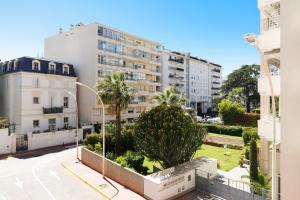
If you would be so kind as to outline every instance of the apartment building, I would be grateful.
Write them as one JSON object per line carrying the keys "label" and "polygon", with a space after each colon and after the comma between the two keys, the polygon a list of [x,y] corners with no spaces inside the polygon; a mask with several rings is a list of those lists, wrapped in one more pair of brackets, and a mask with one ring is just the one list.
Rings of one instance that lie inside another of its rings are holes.
{"label": "apartment building", "polygon": [[212,99],[216,98],[220,98],[221,96],[221,88],[223,80],[222,79],[222,66],[214,63],[210,63],[212,69],[211,70],[211,93]]}
{"label": "apartment building", "polygon": [[40,58],[22,57],[17,59],[11,60],[0,64],[0,115],[9,119],[10,127],[10,131],[16,134],[16,143],[17,150],[23,149],[27,149],[28,133],[32,133],[38,135],[43,135],[43,140],[40,145],[46,145],[41,147],[47,147],[47,143],[50,143],[51,137],[45,138],[45,133],[71,129],[76,127],[76,103],[74,98],[73,100],[67,92],[71,92],[76,96],[76,84],[75,86],[76,77],[73,65]]}
{"label": "apartment building", "polygon": [[[161,92],[161,45],[157,42],[149,40],[97,23],[86,25],[81,23],[71,27],[70,30],[64,32],[60,30],[59,34],[49,37],[45,39],[45,56],[48,58],[73,63],[80,82],[94,88],[98,81],[102,80],[104,76],[116,71],[120,71],[125,73],[126,83],[135,89],[135,95],[134,99],[128,107],[128,109],[124,110],[121,117],[124,120],[133,119],[138,117],[140,113],[150,108],[153,104],[152,96],[157,92]],[[84,88],[78,88],[80,123],[102,123],[101,107],[98,103],[94,94]],[[105,116],[107,121],[115,120],[114,113],[106,105]]]}

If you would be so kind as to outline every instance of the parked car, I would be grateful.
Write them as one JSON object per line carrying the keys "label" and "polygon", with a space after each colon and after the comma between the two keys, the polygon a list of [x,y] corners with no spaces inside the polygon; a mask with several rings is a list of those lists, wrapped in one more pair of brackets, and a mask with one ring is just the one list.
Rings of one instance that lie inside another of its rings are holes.
{"label": "parked car", "polygon": [[217,117],[213,118],[208,118],[206,121],[206,122],[216,124],[223,124],[223,123],[220,117]]}

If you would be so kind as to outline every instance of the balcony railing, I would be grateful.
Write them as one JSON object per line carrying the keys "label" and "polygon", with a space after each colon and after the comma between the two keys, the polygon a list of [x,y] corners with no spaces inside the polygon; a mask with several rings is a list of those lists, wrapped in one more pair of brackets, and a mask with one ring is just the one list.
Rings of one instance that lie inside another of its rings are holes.
{"label": "balcony railing", "polygon": [[47,108],[43,107],[43,113],[46,114],[52,114],[63,113],[63,107],[53,107]]}

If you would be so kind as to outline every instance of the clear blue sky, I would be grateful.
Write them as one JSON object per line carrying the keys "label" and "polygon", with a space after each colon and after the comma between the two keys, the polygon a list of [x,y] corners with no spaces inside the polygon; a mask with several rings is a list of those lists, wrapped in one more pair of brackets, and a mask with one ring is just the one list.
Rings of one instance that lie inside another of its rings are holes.
{"label": "clear blue sky", "polygon": [[258,63],[259,59],[257,51],[252,47],[247,45],[243,39],[243,34],[248,33],[259,33],[259,14],[257,6],[257,0],[29,0],[23,1],[17,0],[1,1],[0,23],[1,27],[0,36],[0,59],[6,60],[26,55],[31,56],[42,55],[43,51],[43,38],[57,33],[59,28],[68,29],[71,24],[75,24],[79,22],[87,23],[98,22],[103,23],[127,32],[160,42],[167,48],[173,50],[189,52],[196,56],[215,62],[224,66],[224,74],[228,74],[233,70],[244,64],[249,64]]}

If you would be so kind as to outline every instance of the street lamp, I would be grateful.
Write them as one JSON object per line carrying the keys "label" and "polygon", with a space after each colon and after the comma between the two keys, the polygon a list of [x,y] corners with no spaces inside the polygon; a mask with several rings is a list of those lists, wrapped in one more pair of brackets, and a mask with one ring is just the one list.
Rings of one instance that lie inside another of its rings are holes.
{"label": "street lamp", "polygon": [[[273,86],[271,79],[271,72],[268,66],[267,67],[267,72],[266,74],[270,88],[271,97],[272,101],[272,119],[273,123],[272,132],[272,178],[272,200],[276,200],[278,199],[277,188],[277,167],[276,150],[277,152],[276,143],[276,110],[274,93]],[[263,54],[259,49],[259,41],[257,40],[257,36],[254,34],[247,34],[243,36],[245,37],[244,38],[247,42],[249,44],[257,48],[257,49],[260,54],[261,59],[263,67],[265,64]]]}
{"label": "street lamp", "polygon": [[103,154],[102,169],[102,174],[104,179],[105,175],[105,164],[104,166],[105,158],[105,110],[103,102],[99,94],[92,88],[84,84],[79,82],[74,82],[78,85],[86,88],[95,94],[98,98],[101,104],[102,108],[102,130],[103,142],[102,147],[103,145]]}
{"label": "street lamp", "polygon": [[78,115],[78,105],[76,96],[71,92],[66,90],[63,90],[66,92],[73,98],[76,104],[76,156],[79,161],[79,149],[78,151],[79,145],[79,135],[78,120],[79,120]]}

